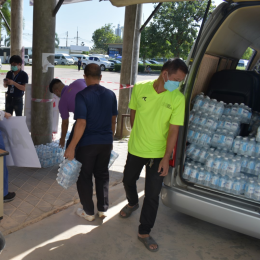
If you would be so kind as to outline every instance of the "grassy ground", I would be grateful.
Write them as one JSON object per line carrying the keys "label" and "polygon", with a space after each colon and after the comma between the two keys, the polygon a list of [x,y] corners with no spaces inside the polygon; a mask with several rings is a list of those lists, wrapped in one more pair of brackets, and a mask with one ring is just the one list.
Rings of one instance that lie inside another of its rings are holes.
{"label": "grassy ground", "polygon": [[245,67],[241,67],[237,66],[236,69],[239,70],[245,70],[247,68]]}
{"label": "grassy ground", "polygon": [[7,73],[9,71],[7,70],[0,70],[0,73]]}
{"label": "grassy ground", "polygon": [[76,69],[74,70],[78,69],[77,65],[55,65],[55,68],[61,68],[72,69]]}

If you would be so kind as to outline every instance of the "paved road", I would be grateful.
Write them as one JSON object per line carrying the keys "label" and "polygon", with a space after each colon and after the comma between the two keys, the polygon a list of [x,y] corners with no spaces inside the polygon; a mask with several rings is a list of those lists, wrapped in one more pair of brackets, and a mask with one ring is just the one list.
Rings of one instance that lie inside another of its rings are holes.
{"label": "paved road", "polygon": [[[126,203],[123,185],[119,184],[110,190],[110,203],[109,216],[102,222],[99,218],[92,222],[88,222],[75,214],[76,209],[81,205],[76,205],[71,207],[66,210],[51,216],[35,224],[29,226],[6,237],[7,246],[1,256],[1,260],[71,260],[69,259],[77,260],[81,259],[94,260],[112,259],[115,260],[148,260],[152,259],[163,260],[259,260],[260,253],[259,240],[188,216],[166,207],[161,202],[155,226],[151,234],[159,244],[160,248],[159,252],[155,253],[151,253],[141,244],[137,238],[137,231],[141,207],[128,219],[123,219],[118,216],[119,211]],[[138,189],[141,206],[143,201],[144,175],[138,180]]]}

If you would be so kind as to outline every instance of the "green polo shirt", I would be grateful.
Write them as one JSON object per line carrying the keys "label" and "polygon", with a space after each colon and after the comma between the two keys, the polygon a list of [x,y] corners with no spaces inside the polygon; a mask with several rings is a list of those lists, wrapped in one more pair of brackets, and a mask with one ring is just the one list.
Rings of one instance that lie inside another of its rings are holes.
{"label": "green polo shirt", "polygon": [[135,84],[131,97],[129,108],[136,111],[134,123],[131,133],[128,148],[129,153],[142,158],[162,158],[165,153],[169,128],[169,124],[182,126],[184,124],[185,102],[184,96],[177,88],[175,91],[171,92],[167,90],[159,94],[156,92],[153,86],[154,81],[144,81]]}

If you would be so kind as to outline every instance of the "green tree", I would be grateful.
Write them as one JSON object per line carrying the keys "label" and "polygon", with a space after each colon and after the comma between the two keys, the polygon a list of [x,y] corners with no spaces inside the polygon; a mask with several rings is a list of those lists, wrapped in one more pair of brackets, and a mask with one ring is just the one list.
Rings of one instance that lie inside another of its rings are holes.
{"label": "green tree", "polygon": [[88,55],[90,53],[87,51],[82,51],[82,54],[84,54]]}
{"label": "green tree", "polygon": [[94,48],[96,48],[104,50],[106,53],[107,51],[109,42],[110,43],[114,43],[116,39],[116,35],[114,34],[114,30],[112,24],[105,24],[104,26],[99,29],[95,30],[92,36],[92,40],[94,44]]}
{"label": "green tree", "polygon": [[[188,2],[177,2],[163,3],[159,10],[155,15],[148,29],[147,37],[146,42],[147,46],[151,51],[151,56],[159,56],[167,58],[174,57],[179,57],[186,59],[193,43],[197,36],[200,25],[204,15],[207,4],[206,0],[202,1]],[[212,4],[210,10],[213,10],[214,6]]]}
{"label": "green tree", "polygon": [[251,57],[253,53],[253,51],[249,46],[243,55],[241,59],[249,60]]}
{"label": "green tree", "polygon": [[57,33],[55,33],[55,48],[59,48],[59,45],[60,41]]}
{"label": "green tree", "polygon": [[[11,21],[11,0],[7,0],[2,6],[2,10],[1,8],[3,14],[9,25],[10,25]],[[7,35],[10,35],[10,32],[8,28],[3,20],[1,16],[0,17],[0,38],[2,38],[2,30],[4,29],[6,31]],[[9,45],[10,47],[10,44]]]}

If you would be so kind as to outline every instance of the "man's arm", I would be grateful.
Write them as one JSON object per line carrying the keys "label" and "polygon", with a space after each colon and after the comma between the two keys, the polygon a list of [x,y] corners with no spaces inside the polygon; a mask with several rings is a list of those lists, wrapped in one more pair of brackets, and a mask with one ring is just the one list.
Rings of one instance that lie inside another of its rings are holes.
{"label": "man's arm", "polygon": [[20,90],[25,91],[25,84],[23,85],[21,85],[10,79],[7,81],[7,85],[13,85],[14,86]]}
{"label": "man's arm", "polygon": [[165,176],[168,174],[169,166],[169,161],[177,140],[179,130],[179,126],[170,124],[167,140],[167,144],[165,154],[159,165],[158,172],[163,172],[159,175],[161,176]]}
{"label": "man's arm", "polygon": [[77,119],[76,126],[75,124],[74,133],[71,142],[65,152],[64,157],[70,160],[73,160],[75,156],[75,150],[76,146],[80,140],[85,130],[86,126],[87,123],[85,119]]}
{"label": "man's arm", "polygon": [[59,145],[62,147],[64,147],[65,143],[66,134],[68,130],[69,121],[69,117],[68,119],[62,120],[62,131]]}
{"label": "man's arm", "polygon": [[117,116],[112,116],[112,129],[113,139],[115,134],[115,130],[116,120]]}
{"label": "man's arm", "polygon": [[133,128],[133,126],[135,118],[136,110],[131,109],[130,112],[130,120],[131,128]]}

